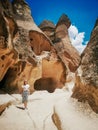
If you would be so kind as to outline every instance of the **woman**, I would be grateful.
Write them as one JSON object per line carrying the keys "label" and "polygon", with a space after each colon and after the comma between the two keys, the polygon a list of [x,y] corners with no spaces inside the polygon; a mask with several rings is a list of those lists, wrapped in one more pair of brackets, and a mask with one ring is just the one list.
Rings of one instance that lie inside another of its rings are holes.
{"label": "woman", "polygon": [[29,87],[30,87],[28,83],[27,84],[27,80],[25,80],[23,85],[22,86],[22,101],[24,104],[24,109],[27,109],[27,105],[29,93]]}

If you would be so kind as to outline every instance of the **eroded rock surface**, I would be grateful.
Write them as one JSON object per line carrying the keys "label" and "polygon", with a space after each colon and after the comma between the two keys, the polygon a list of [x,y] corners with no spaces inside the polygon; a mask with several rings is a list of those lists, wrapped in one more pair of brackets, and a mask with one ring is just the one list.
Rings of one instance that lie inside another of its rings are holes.
{"label": "eroded rock surface", "polygon": [[98,113],[98,19],[97,19],[93,30],[91,34],[91,37],[89,42],[86,48],[82,54],[81,56],[82,60],[81,61],[81,66],[80,66],[76,75],[76,81],[72,96],[72,97],[76,98],[80,101],[88,101],[88,102],[93,110],[97,113]]}
{"label": "eroded rock surface", "polygon": [[66,66],[69,71],[74,72],[76,71],[80,63],[80,57],[78,51],[72,46],[68,33],[68,29],[71,23],[69,19],[66,15],[62,15],[59,20],[56,27],[55,32],[54,46],[57,52],[57,53],[63,62]]}
{"label": "eroded rock surface", "polygon": [[[0,86],[4,88],[4,90],[8,91],[9,92],[18,92],[19,87],[21,87],[21,85],[24,79],[28,79],[31,87],[32,86],[33,88],[33,85],[32,85],[35,79],[40,77],[41,75],[41,71],[38,70],[40,70],[39,67],[37,69],[37,63],[36,58],[33,58],[34,53],[31,49],[30,45],[29,44],[29,29],[32,25],[34,29],[36,29],[41,30],[34,24],[33,20],[31,16],[30,10],[27,4],[23,0],[19,1],[18,0],[14,0],[12,4],[8,1],[7,0],[4,4],[4,1],[0,1],[0,5],[1,9],[0,14],[1,19],[0,26],[0,82]],[[34,75],[32,76],[32,72],[33,74],[36,70],[36,76]],[[14,11],[13,13],[13,9],[14,7]],[[22,9],[25,8],[25,10]],[[23,15],[21,14],[22,12],[23,14]],[[32,77],[32,81],[31,78],[31,76]],[[16,13],[15,11],[16,9]],[[25,23],[24,21],[25,19]]]}
{"label": "eroded rock surface", "polygon": [[55,36],[54,37],[55,26],[53,22],[46,20],[44,20],[39,26],[39,27],[51,40],[52,41],[53,41]]}
{"label": "eroded rock surface", "polygon": [[36,55],[40,55],[42,53],[40,52],[47,51],[51,51],[51,42],[50,41],[46,36],[39,32],[34,30],[32,30],[29,32],[30,44],[30,45],[32,49],[35,53]]}
{"label": "eroded rock surface", "polygon": [[[67,72],[72,71],[70,72],[75,72],[79,65],[80,61],[80,57],[75,48],[73,48],[69,39],[68,33],[68,29],[71,23],[68,17],[68,16],[63,14],[60,18],[56,26],[50,21],[45,21],[38,27],[34,22],[33,18],[32,18],[30,9],[28,5],[25,1],[26,0],[13,0],[12,3],[9,0],[5,1],[1,0],[0,3],[0,16],[1,20],[0,27],[0,77],[0,87],[4,90],[10,93],[18,93],[20,89],[24,79],[27,79],[30,85],[30,88],[33,93],[34,89],[34,83],[37,79],[41,79],[46,78],[44,79],[50,78],[57,82],[55,88],[62,88],[63,86],[66,82]],[[48,84],[45,89],[47,90],[47,86],[51,85],[48,81]],[[48,55],[42,53],[46,52]],[[52,88],[50,86],[50,88],[48,90]],[[55,91],[54,87],[53,88]]]}
{"label": "eroded rock surface", "polygon": [[[39,27],[43,30],[46,35],[52,40],[54,49],[56,50],[57,54],[61,60],[65,65],[66,66],[68,71],[75,72],[77,69],[80,63],[80,57],[78,51],[72,46],[68,33],[68,28],[70,27],[71,23],[71,22],[67,15],[63,14],[59,19],[57,24],[55,27],[54,24],[49,21],[43,21]],[[48,29],[50,29],[51,27],[51,31],[49,32],[48,33]],[[46,23],[48,23],[47,25],[46,27]]]}

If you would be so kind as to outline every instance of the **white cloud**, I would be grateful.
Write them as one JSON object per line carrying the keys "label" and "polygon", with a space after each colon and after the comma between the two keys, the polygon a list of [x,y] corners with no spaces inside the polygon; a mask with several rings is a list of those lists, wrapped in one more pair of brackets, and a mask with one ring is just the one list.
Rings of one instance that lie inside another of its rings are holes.
{"label": "white cloud", "polygon": [[[72,45],[80,52],[78,53],[83,53],[81,52],[85,49],[86,45],[83,45],[85,34],[85,32],[80,32],[79,34],[77,27],[73,25],[71,25],[68,30],[70,39],[72,43]],[[87,43],[86,41],[85,43]]]}
{"label": "white cloud", "polygon": [[69,31],[69,35],[72,36],[70,37],[74,39],[78,33],[78,30],[75,26],[71,25],[68,30]]}

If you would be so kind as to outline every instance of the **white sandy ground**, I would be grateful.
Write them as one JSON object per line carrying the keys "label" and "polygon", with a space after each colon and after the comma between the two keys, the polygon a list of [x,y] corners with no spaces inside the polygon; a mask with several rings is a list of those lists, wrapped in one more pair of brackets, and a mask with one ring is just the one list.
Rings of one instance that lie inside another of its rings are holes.
{"label": "white sandy ground", "polygon": [[[7,108],[6,109],[0,117],[0,130],[98,130],[98,114],[95,114],[91,109],[87,103],[83,104],[84,103],[77,102],[77,100],[73,99],[70,97],[72,84],[67,88],[69,89],[55,89],[57,90],[53,93],[49,93],[46,91],[38,91],[29,96],[28,108],[27,110],[23,110],[16,107],[17,106],[23,107],[23,104],[19,103],[21,102],[21,95],[17,94],[13,94],[12,97],[12,105]],[[53,122],[51,117],[54,112],[54,108],[55,110],[55,111],[58,115],[59,119],[61,123],[61,129],[57,129],[57,128]],[[0,96],[0,101],[2,100],[3,102],[4,98],[6,101],[8,98],[8,96],[6,100],[6,95],[1,95]],[[14,100],[15,98],[16,102]]]}

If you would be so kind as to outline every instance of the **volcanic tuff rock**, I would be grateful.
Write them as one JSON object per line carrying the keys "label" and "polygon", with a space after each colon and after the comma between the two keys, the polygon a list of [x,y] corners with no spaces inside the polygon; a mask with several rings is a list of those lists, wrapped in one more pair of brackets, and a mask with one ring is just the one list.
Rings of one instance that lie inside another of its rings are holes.
{"label": "volcanic tuff rock", "polygon": [[65,24],[68,30],[69,26],[70,28],[71,22],[67,15],[63,14],[62,15],[61,17],[60,17],[58,22],[56,26],[58,26],[62,24]]}
{"label": "volcanic tuff rock", "polygon": [[81,101],[88,101],[88,102],[94,111],[98,113],[98,19],[97,19],[93,30],[91,34],[90,40],[86,48],[82,54],[81,57],[82,58],[81,62],[81,66],[80,66],[76,75],[76,81],[72,96],[73,97],[74,97]]}
{"label": "volcanic tuff rock", "polygon": [[[68,29],[71,24],[71,23],[67,15],[63,14],[59,19],[57,24],[55,27],[54,24],[49,21],[43,21],[39,26],[46,35],[52,40],[53,44],[54,47],[57,53],[57,54],[59,57],[63,62],[67,68],[68,71],[75,72],[79,65],[80,61],[80,57],[78,51],[72,46],[68,33]],[[47,27],[46,24],[46,23],[48,23]],[[51,28],[51,31],[48,29]]]}
{"label": "volcanic tuff rock", "polygon": [[55,26],[53,22],[48,20],[44,20],[39,26],[39,28],[43,30],[43,31],[46,30],[48,31],[49,28],[53,30],[55,29]]}
{"label": "volcanic tuff rock", "polygon": [[[2,0],[0,2],[0,20],[1,18],[0,27],[0,87],[4,90],[10,93],[15,93],[19,92],[20,89],[24,79],[27,79],[31,87],[30,89],[33,91],[33,86],[36,79],[45,78],[53,78],[60,86],[65,84],[66,78],[66,67],[58,56],[55,49],[54,48],[52,42],[49,37],[45,34],[37,27],[32,18],[30,9],[27,4],[24,0],[15,0],[11,3],[7,0],[6,2]],[[55,68],[54,74],[53,72],[53,68]],[[47,55],[46,51],[48,51]],[[49,71],[47,71],[48,69],[49,67]],[[58,69],[60,69],[59,73]]]}
{"label": "volcanic tuff rock", "polygon": [[[33,70],[37,63],[35,61],[32,57],[33,55],[33,53],[30,46],[28,45],[29,41],[28,32],[30,30],[26,30],[28,29],[22,27],[23,22],[24,21],[20,20],[20,26],[17,24],[19,24],[17,19],[15,19],[17,14],[14,13],[12,9],[15,5],[16,4],[14,0],[12,6],[11,3],[7,0],[4,4],[4,1],[2,0],[0,2],[1,8],[0,15],[1,19],[0,28],[0,65],[0,86],[6,87],[5,88],[6,91],[7,89],[12,91],[13,89],[13,92],[17,91],[23,79],[27,78],[28,79],[31,74],[30,72],[29,76],[25,73],[23,72],[26,68],[27,65],[25,64],[29,64],[29,69],[26,69],[31,72],[33,72],[30,70]],[[27,5],[23,3],[25,3],[26,2],[22,3],[22,6]],[[31,17],[29,13],[28,16],[28,17],[32,18]],[[31,18],[32,22],[31,20],[32,24],[33,24],[33,20]],[[19,11],[18,8],[17,11]],[[10,71],[10,75],[9,73]],[[11,6],[8,6],[9,5]],[[25,13],[24,14],[25,16]]]}
{"label": "volcanic tuff rock", "polygon": [[46,20],[44,20],[39,26],[39,27],[51,40],[52,42],[54,40],[54,36],[55,26],[53,22]]}

